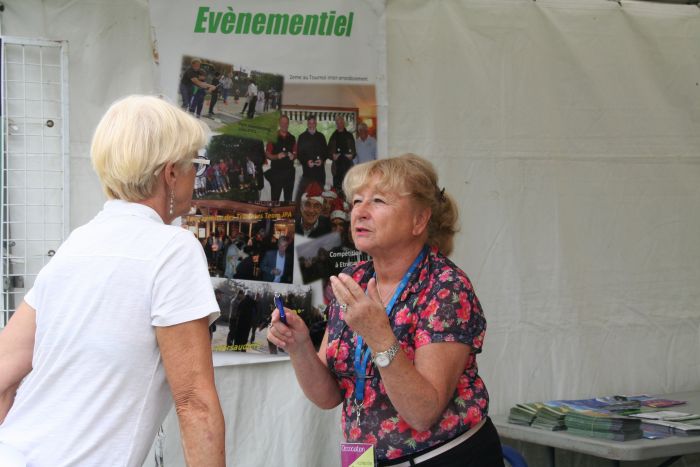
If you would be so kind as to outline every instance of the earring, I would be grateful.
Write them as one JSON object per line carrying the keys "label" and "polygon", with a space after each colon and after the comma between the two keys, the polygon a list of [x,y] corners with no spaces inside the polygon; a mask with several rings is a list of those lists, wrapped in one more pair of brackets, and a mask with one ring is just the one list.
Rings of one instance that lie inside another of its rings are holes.
{"label": "earring", "polygon": [[169,198],[169,215],[171,215],[171,217],[174,213],[174,207],[175,197],[174,190],[171,190]]}

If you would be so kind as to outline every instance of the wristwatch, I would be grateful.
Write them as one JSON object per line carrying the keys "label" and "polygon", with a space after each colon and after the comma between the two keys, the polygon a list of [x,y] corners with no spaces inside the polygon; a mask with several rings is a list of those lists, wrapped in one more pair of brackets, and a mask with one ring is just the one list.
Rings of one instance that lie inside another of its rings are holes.
{"label": "wristwatch", "polygon": [[393,360],[400,349],[400,345],[398,341],[395,341],[394,344],[385,351],[376,353],[372,361],[380,368],[384,368],[390,365]]}

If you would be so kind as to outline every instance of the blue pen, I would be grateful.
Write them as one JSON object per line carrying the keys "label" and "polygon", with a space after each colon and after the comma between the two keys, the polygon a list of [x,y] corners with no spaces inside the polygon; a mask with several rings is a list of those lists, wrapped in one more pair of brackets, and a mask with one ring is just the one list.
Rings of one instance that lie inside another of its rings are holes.
{"label": "blue pen", "polygon": [[281,295],[279,293],[275,293],[274,298],[275,304],[279,312],[280,317],[280,321],[286,325],[287,325],[286,315],[284,309],[284,307]]}

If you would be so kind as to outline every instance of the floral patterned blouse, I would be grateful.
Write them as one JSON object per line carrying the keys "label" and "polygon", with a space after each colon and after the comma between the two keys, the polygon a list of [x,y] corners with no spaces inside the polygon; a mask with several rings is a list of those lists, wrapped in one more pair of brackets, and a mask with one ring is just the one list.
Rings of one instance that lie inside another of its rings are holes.
{"label": "floral patterned blouse", "polygon": [[[470,346],[472,351],[454,393],[441,417],[429,430],[420,432],[412,428],[395,410],[387,395],[376,366],[369,360],[365,384],[364,407],[361,413],[361,423],[358,427],[354,405],[355,381],[354,372],[355,338],[343,318],[343,313],[335,299],[329,307],[327,361],[329,368],[335,376],[344,398],[341,424],[347,441],[375,444],[378,460],[393,459],[424,450],[453,438],[466,431],[487,416],[488,393],[478,373],[475,355],[481,351],[486,323],[480,304],[465,273],[433,247],[415,270],[401,296],[397,299],[390,316],[390,323],[403,350],[410,360],[415,360],[415,350],[430,343],[447,342],[459,342]],[[368,281],[374,274],[373,263],[367,260],[345,270],[365,289]]]}

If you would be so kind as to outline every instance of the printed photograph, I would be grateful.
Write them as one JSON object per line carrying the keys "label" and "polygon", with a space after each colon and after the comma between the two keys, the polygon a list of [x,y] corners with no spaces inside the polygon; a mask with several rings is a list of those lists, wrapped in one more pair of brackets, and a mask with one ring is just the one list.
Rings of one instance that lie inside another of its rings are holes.
{"label": "printed photograph", "polygon": [[194,199],[189,214],[182,219],[183,226],[192,232],[201,242],[208,262],[210,275],[215,277],[291,284],[294,280],[294,205],[265,202],[252,203],[218,200],[206,200]]}
{"label": "printed photograph", "polygon": [[368,255],[355,249],[351,241],[341,232],[336,231],[321,237],[310,240],[298,245],[296,249],[302,281],[305,285],[318,280],[324,280],[343,271],[347,267],[352,266],[358,262],[369,259]]}
{"label": "printed photograph", "polygon": [[[285,88],[285,100],[282,106],[275,139],[266,142],[266,156],[271,163],[264,177],[270,184],[270,200],[284,199],[299,202],[310,184],[317,184],[323,192],[334,192],[344,201],[342,182],[347,172],[353,165],[377,158],[376,130],[377,126],[375,87],[371,85],[313,84],[290,83]],[[317,236],[328,232],[323,228],[313,233]]]}
{"label": "printed photograph", "polygon": [[308,284],[320,280],[325,284],[328,278],[364,258],[354,248],[349,232],[350,206],[343,192],[342,183],[346,173],[353,165],[377,159],[376,129],[377,125],[375,87],[370,85],[353,85],[331,84],[318,85],[289,83],[285,89],[285,100],[279,120],[276,140],[265,142],[265,155],[268,165],[263,166],[264,184],[260,199],[293,201],[297,207],[295,218],[295,234],[309,240],[299,244],[297,254],[303,283]]}
{"label": "printed photograph", "polygon": [[203,157],[209,160],[209,165],[200,168],[196,175],[193,199],[226,200],[248,202],[253,202],[261,200],[261,191],[264,187],[263,168],[266,161],[264,145],[261,140],[225,135],[219,135],[212,138]]}
{"label": "printed photograph", "polygon": [[272,313],[275,308],[274,297],[276,293],[280,294],[285,307],[291,310],[303,319],[309,329],[315,346],[319,348],[325,329],[324,306],[312,306],[311,288],[303,285],[290,285],[221,278],[212,278],[215,295],[222,314],[210,328],[213,351],[227,351],[277,355],[284,354],[284,350],[269,342],[266,337]]}
{"label": "printed photograph", "polygon": [[284,76],[265,72],[230,62],[226,63],[188,55],[183,55],[181,63],[179,81],[179,102],[182,108],[203,119],[214,132],[247,138],[266,140],[274,137],[282,103]]}

